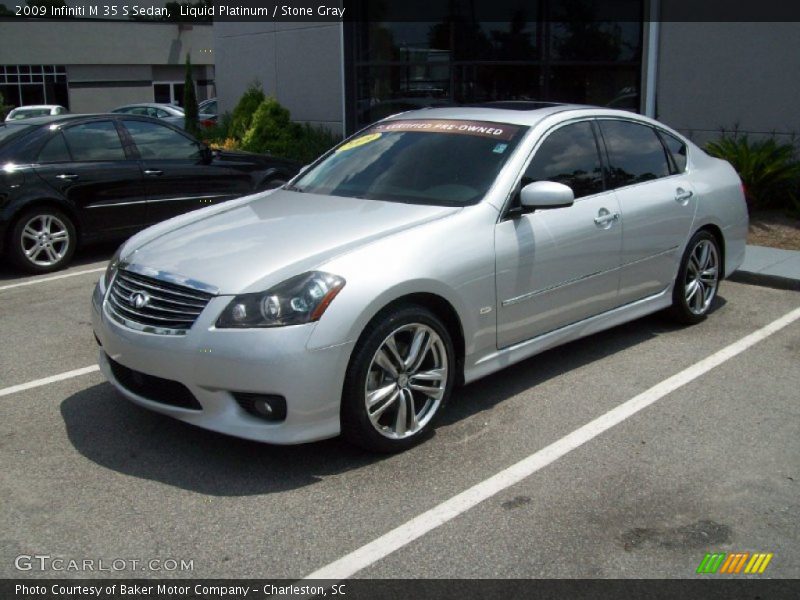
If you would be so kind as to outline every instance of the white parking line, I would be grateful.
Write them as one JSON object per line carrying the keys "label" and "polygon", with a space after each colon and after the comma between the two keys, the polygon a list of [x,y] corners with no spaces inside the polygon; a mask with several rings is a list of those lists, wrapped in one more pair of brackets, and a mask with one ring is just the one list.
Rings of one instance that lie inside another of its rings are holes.
{"label": "white parking line", "polygon": [[42,283],[88,274],[102,272],[106,270],[106,266],[103,267],[79,271],[48,277],[37,279],[28,280],[18,283],[0,286],[0,291]]}
{"label": "white parking line", "polygon": [[350,577],[491,497],[526,478],[586,443],[669,394],[739,354],[800,318],[800,307],[791,312],[634,397],[548,446],[534,453],[515,464],[438,505],[341,558],[307,575],[304,579],[321,579],[339,581]]}
{"label": "white parking line", "polygon": [[99,367],[96,365],[81,368],[25,383],[1,389],[0,390],[0,397],[42,386],[72,378],[99,371]]}

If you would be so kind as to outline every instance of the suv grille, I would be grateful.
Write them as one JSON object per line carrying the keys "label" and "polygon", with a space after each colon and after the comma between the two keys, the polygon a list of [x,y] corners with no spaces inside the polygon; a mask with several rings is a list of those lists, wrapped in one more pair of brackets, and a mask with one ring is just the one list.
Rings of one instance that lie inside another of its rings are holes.
{"label": "suv grille", "polygon": [[115,277],[108,295],[109,312],[121,322],[129,321],[147,327],[186,331],[192,326],[213,295],[208,293],[119,269]]}

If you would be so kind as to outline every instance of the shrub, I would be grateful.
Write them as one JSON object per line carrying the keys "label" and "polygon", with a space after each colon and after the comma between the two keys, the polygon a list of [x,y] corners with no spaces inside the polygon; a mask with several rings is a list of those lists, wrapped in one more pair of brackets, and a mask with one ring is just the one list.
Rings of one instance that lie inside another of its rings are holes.
{"label": "shrub", "polygon": [[265,99],[260,105],[253,116],[251,125],[242,139],[242,149],[253,152],[264,153],[305,163],[312,161],[337,143],[340,138],[323,127],[313,127],[307,124],[292,123],[290,112],[271,97]]}
{"label": "shrub", "polygon": [[258,108],[265,99],[265,96],[258,82],[254,82],[249,87],[237,104],[232,113],[230,125],[228,133],[231,137],[242,139],[250,127],[254,114]]}
{"label": "shrub", "polygon": [[793,143],[779,143],[773,137],[751,142],[746,135],[728,135],[724,133],[718,141],[710,142],[706,145],[707,152],[713,156],[727,160],[736,169],[745,186],[748,206],[752,209],[777,208],[790,208],[797,203],[796,191],[800,177],[800,164],[795,157],[795,149]]}
{"label": "shrub", "polygon": [[4,120],[7,114],[12,110],[13,106],[9,105],[5,105],[4,96],[0,92],[0,121]]}
{"label": "shrub", "polygon": [[251,125],[242,138],[242,148],[251,152],[266,153],[286,158],[291,158],[293,142],[297,139],[297,130],[299,126],[291,121],[289,111],[278,103],[275,99],[270,97],[261,102],[253,115]]}

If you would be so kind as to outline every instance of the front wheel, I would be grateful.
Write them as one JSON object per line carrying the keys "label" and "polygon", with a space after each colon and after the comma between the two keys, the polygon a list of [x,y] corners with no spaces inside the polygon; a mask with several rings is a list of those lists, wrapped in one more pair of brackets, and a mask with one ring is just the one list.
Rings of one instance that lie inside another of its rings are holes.
{"label": "front wheel", "polygon": [[343,392],[341,416],[343,435],[347,440],[368,450],[389,453],[400,452],[416,444],[432,429],[435,419],[450,395],[455,379],[455,361],[452,341],[446,328],[437,316],[423,307],[410,306],[393,310],[367,329],[355,349],[349,365]]}
{"label": "front wheel", "polygon": [[718,290],[721,272],[720,253],[716,238],[707,231],[699,231],[691,239],[683,256],[673,291],[673,303],[670,309],[671,316],[679,322],[686,324],[695,324],[705,319],[712,305]]}
{"label": "front wheel", "polygon": [[69,263],[75,251],[77,240],[75,226],[69,218],[60,211],[49,207],[39,207],[26,212],[15,223],[9,241],[9,255],[20,268],[33,273],[47,273],[61,269]]}

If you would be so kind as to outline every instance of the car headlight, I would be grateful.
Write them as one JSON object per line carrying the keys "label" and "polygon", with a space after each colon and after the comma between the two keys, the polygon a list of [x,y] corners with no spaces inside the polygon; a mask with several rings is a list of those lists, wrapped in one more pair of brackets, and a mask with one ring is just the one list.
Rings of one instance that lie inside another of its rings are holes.
{"label": "car headlight", "polygon": [[217,320],[216,328],[257,328],[276,327],[308,323],[319,320],[329,305],[345,284],[345,279],[328,273],[312,271],[286,280],[266,292],[238,295],[228,305]]}
{"label": "car headlight", "polygon": [[105,272],[103,279],[105,290],[109,287],[120,261],[120,257],[122,246],[120,246],[110,260]]}

